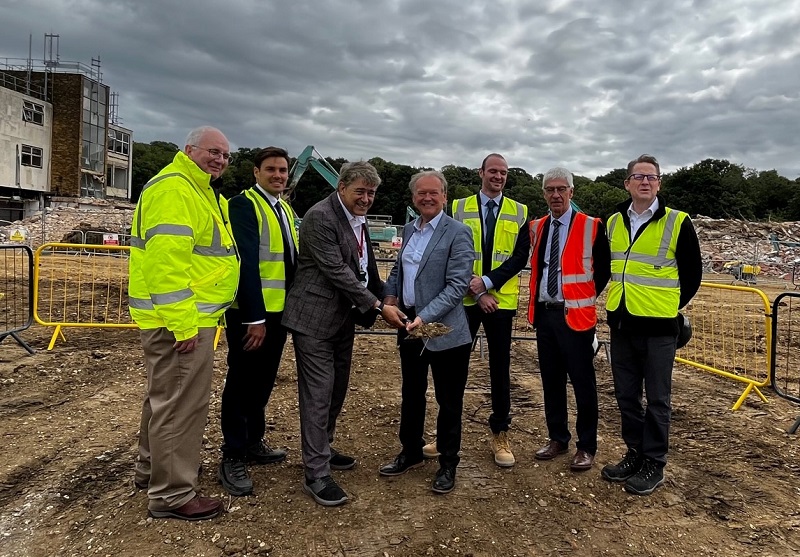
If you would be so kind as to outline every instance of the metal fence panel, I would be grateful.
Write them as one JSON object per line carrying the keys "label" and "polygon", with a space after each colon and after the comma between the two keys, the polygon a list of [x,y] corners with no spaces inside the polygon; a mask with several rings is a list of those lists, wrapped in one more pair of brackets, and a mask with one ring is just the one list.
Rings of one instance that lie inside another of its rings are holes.
{"label": "metal fence panel", "polygon": [[22,340],[18,333],[30,327],[33,321],[33,294],[34,290],[33,251],[25,245],[6,244],[0,246],[0,342],[10,336],[29,352],[33,354],[33,349]]}

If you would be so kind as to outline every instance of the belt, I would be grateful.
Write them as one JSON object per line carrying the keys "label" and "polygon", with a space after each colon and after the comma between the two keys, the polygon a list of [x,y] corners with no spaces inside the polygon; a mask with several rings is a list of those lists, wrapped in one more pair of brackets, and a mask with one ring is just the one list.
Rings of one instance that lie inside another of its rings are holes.
{"label": "belt", "polygon": [[565,306],[564,302],[539,302],[539,305],[543,307],[546,310],[556,310],[563,311]]}

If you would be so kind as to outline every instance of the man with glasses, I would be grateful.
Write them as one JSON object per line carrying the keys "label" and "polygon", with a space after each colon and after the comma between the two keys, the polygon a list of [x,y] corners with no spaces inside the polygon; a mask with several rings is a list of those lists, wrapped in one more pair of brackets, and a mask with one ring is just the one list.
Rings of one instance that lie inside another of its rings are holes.
{"label": "man with glasses", "polygon": [[[625,491],[639,495],[648,495],[664,482],[663,469],[667,461],[668,437],[671,414],[671,387],[673,363],[679,330],[678,313],[696,294],[702,278],[702,263],[699,243],[691,221],[686,213],[666,207],[659,193],[661,184],[660,167],[655,157],[644,154],[628,164],[624,186],[631,196],[631,201],[622,203],[608,221],[608,233],[611,249],[611,278],[606,305],[608,322],[611,332],[611,361],[616,397],[621,415],[621,435],[628,449],[624,457],[617,465],[605,465],[601,474],[607,481],[624,482]],[[646,396],[646,409],[642,404],[643,385]]]}
{"label": "man with glasses", "polygon": [[528,320],[535,328],[549,443],[535,452],[535,459],[551,460],[568,451],[570,438],[567,398],[567,379],[572,383],[576,404],[576,451],[570,463],[571,471],[591,470],[597,449],[598,405],[593,345],[597,320],[595,303],[610,277],[610,252],[605,230],[600,220],[574,210],[570,203],[574,189],[572,173],[566,168],[554,167],[543,175],[543,193],[551,214],[533,221],[530,226],[532,253],[530,261],[531,270]]}
{"label": "man with glasses", "polygon": [[140,423],[139,449],[134,481],[137,487],[148,490],[150,517],[195,520],[215,518],[223,509],[222,501],[199,495],[197,488],[202,440],[207,418],[214,361],[214,340],[217,323],[234,299],[239,277],[239,262],[228,218],[226,200],[217,194],[210,184],[227,169],[230,154],[228,140],[219,130],[205,126],[189,132],[183,152],[176,153],[174,160],[144,186],[133,217],[129,271],[129,304],[131,316],[139,327],[147,373],[147,386]]}

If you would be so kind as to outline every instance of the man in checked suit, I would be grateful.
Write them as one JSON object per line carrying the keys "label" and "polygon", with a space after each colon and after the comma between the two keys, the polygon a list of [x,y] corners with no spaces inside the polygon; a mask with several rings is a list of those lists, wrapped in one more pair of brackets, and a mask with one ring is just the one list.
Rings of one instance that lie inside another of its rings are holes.
{"label": "man in checked suit", "polygon": [[[429,366],[432,374],[436,398],[439,408],[437,423],[437,439],[440,467],[431,486],[434,493],[447,493],[454,490],[461,438],[463,397],[467,380],[471,341],[463,300],[469,285],[474,257],[472,234],[469,227],[444,214],[447,184],[444,176],[438,171],[426,171],[413,175],[410,184],[414,204],[420,214],[419,218],[405,226],[402,247],[386,284],[386,304],[397,304],[410,321],[398,334],[402,381],[401,417],[399,434],[402,450],[394,460],[380,468],[379,473],[384,476],[396,476],[423,464],[424,426]],[[408,334],[424,324],[439,322],[451,328],[450,332],[442,336],[425,340],[407,338]]]}
{"label": "man in checked suit", "polygon": [[312,207],[304,216],[299,233],[300,250],[295,281],[288,294],[282,322],[292,333],[297,364],[302,453],[305,471],[304,490],[323,506],[341,505],[349,499],[332,477],[330,471],[352,469],[356,458],[339,453],[331,448],[338,416],[342,408],[348,387],[354,338],[354,324],[370,326],[379,312],[391,326],[403,326],[399,309],[382,304],[384,286],[379,276],[365,219],[381,180],[373,166],[367,162],[360,161],[342,165],[336,192]]}
{"label": "man in checked suit", "polygon": [[274,385],[288,333],[281,323],[287,290],[296,274],[297,242],[292,208],[280,197],[287,184],[290,159],[287,150],[275,147],[268,147],[258,152],[254,160],[255,185],[229,200],[231,226],[241,257],[240,279],[236,302],[226,313],[229,367],[221,400],[221,427],[224,440],[218,478],[227,492],[236,496],[249,495],[253,490],[253,485],[245,463],[266,464],[281,462],[286,458],[286,450],[271,448],[262,440],[266,430],[265,409]]}
{"label": "man in checked suit", "polygon": [[548,170],[543,177],[543,192],[551,214],[531,222],[530,229],[532,250],[531,263],[530,296],[528,319],[535,326],[549,443],[535,452],[535,459],[549,460],[568,451],[570,438],[566,386],[568,377],[572,384],[577,407],[576,430],[578,439],[570,467],[574,471],[583,471],[592,468],[597,447],[598,402],[597,398],[593,343],[597,319],[595,301],[610,279],[610,250],[603,224],[600,220],[573,210],[570,204],[574,189],[572,173],[565,168],[558,167]]}

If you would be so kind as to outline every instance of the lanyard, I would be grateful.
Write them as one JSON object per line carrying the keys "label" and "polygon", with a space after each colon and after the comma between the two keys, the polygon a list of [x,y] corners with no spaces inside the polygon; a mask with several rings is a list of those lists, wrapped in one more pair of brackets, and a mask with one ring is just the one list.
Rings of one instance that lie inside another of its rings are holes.
{"label": "lanyard", "polygon": [[360,240],[357,236],[358,243],[358,247],[359,259],[363,258],[364,252],[365,233],[364,228],[366,225],[365,223],[361,223]]}

